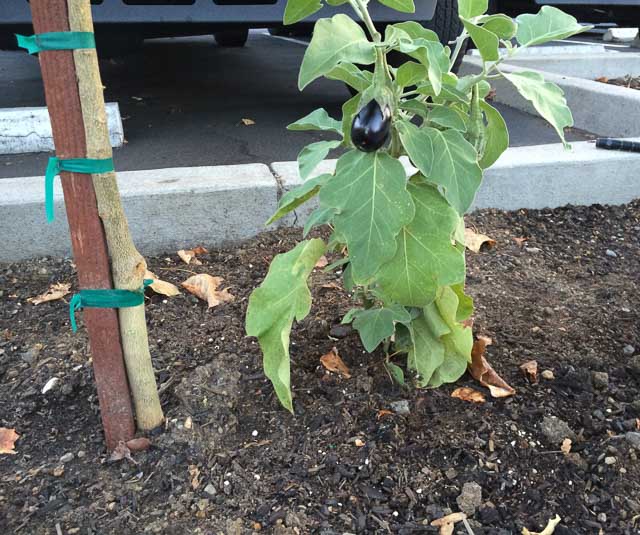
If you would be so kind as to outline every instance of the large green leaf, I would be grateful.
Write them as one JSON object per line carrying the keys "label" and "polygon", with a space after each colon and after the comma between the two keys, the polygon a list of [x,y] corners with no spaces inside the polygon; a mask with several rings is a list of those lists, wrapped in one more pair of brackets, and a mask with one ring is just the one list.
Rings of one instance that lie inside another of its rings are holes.
{"label": "large green leaf", "polygon": [[324,174],[308,180],[298,187],[285,193],[280,200],[278,208],[276,212],[266,223],[268,225],[278,220],[285,215],[292,211],[317,194],[321,186],[327,182],[333,176],[329,174]]}
{"label": "large green leaf", "polygon": [[321,141],[312,143],[303,148],[298,156],[299,174],[304,181],[313,171],[319,163],[325,159],[330,150],[337,148],[342,142],[337,140],[335,141]]}
{"label": "large green leaf", "polygon": [[351,138],[351,130],[354,116],[357,114],[360,108],[361,94],[356,94],[342,105],[342,126],[341,124],[344,145],[347,147],[352,147]]}
{"label": "large green leaf", "polygon": [[324,207],[320,205],[309,215],[303,229],[303,237],[307,238],[306,237],[312,228],[329,223],[332,219],[334,215],[334,210],[331,208]]}
{"label": "large green leaf", "polygon": [[290,378],[289,340],[293,319],[300,321],[305,318],[311,308],[311,294],[307,286],[307,279],[319,258],[325,251],[325,244],[320,238],[302,242],[289,252],[277,255],[272,262],[265,281],[250,295],[246,318],[246,330],[248,335],[257,337],[263,353],[263,362],[265,373],[272,383],[279,399],[284,407],[293,412]]}
{"label": "large green leaf", "polygon": [[321,189],[320,201],[326,206],[334,208],[337,212],[334,218],[335,230],[343,236],[348,247],[355,282],[362,284],[366,283],[373,277],[380,267],[394,255],[396,246],[396,238],[402,227],[410,222],[414,215],[414,206],[410,195],[406,189],[406,176],[402,163],[383,152],[366,153],[358,151],[351,151],[341,156],[338,161],[334,178]]}
{"label": "large green leaf", "polygon": [[485,169],[493,165],[504,151],[506,151],[509,145],[509,136],[507,126],[501,114],[494,108],[484,101],[480,101],[480,106],[485,116],[487,122],[486,131],[486,142],[484,150],[479,162],[481,168]]}
{"label": "large green leaf", "polygon": [[322,8],[322,4],[320,0],[288,0],[286,4],[283,20],[284,24],[288,25],[296,23],[317,12]]}
{"label": "large green leaf", "polygon": [[435,95],[439,95],[442,89],[442,80],[443,74],[448,72],[449,68],[448,61],[448,57],[441,43],[421,38],[410,41],[401,40],[397,49],[415,58],[427,68],[427,74]]}
{"label": "large green leaf", "polygon": [[399,123],[398,128],[402,143],[414,165],[421,171],[428,180],[443,187],[445,197],[461,216],[468,210],[472,203],[482,178],[482,171],[478,165],[475,149],[467,142],[458,130],[448,130],[442,131],[429,127],[420,128],[406,121]]}
{"label": "large green leaf", "polygon": [[404,87],[411,86],[423,81],[427,75],[427,70],[424,65],[414,62],[406,62],[397,69],[396,76],[396,81],[400,87]]}
{"label": "large green leaf", "polygon": [[477,20],[478,23],[482,23],[483,28],[495,34],[501,39],[508,40],[512,38],[516,34],[517,26],[511,17],[501,14],[495,14],[493,15],[488,15],[481,17]]}
{"label": "large green leaf", "polygon": [[499,37],[485,27],[479,26],[466,19],[462,19],[463,24],[480,53],[483,60],[486,61],[497,61],[499,58]]}
{"label": "large green leaf", "polygon": [[487,11],[488,7],[488,0],[458,0],[458,13],[461,18],[471,19],[474,17],[479,16],[483,14]]}
{"label": "large green leaf", "polygon": [[341,122],[330,117],[325,109],[319,108],[310,113],[304,117],[287,126],[287,130],[298,131],[330,131],[342,135]]}
{"label": "large green leaf", "polygon": [[465,272],[464,253],[456,248],[452,243],[452,237],[460,218],[434,186],[413,178],[407,188],[412,197],[415,208],[415,218],[398,234],[395,254],[392,259],[381,267],[376,278],[384,298],[408,306],[422,307],[433,301],[439,286],[464,282]]}
{"label": "large green leaf", "polygon": [[341,63],[325,75],[326,78],[341,81],[361,92],[371,85],[373,73],[359,69],[356,65],[346,62]]}
{"label": "large green leaf", "polygon": [[431,110],[428,116],[428,120],[433,123],[437,124],[446,128],[452,128],[461,132],[465,132],[467,128],[463,114],[452,107],[440,105],[432,105]]}
{"label": "large green leaf", "polygon": [[409,329],[411,336],[410,348],[408,352],[407,365],[408,368],[415,371],[418,375],[417,383],[419,387],[423,387],[427,386],[435,370],[442,365],[445,357],[444,345],[441,341],[439,335],[432,330],[424,315],[422,315],[412,321]]}
{"label": "large green leaf", "polygon": [[579,24],[575,18],[552,6],[543,6],[537,14],[521,14],[516,19],[518,26],[516,34],[516,39],[521,46],[531,46],[540,44],[554,40],[560,40],[585,31],[591,28],[588,26],[583,26]]}
{"label": "large green leaf", "polygon": [[390,337],[394,334],[396,322],[407,324],[411,321],[411,315],[407,312],[405,308],[399,305],[394,305],[389,307],[373,308],[363,310],[359,310],[353,313],[353,326],[359,333],[363,345],[368,352],[373,352],[383,340]]}
{"label": "large green leaf", "polygon": [[415,13],[415,6],[413,0],[379,0],[380,3],[397,11],[405,13]]}
{"label": "large green leaf", "polygon": [[565,145],[568,146],[564,136],[564,128],[573,126],[573,118],[570,110],[566,103],[563,90],[554,83],[546,81],[540,73],[529,71],[523,71],[515,73],[503,73],[504,77],[512,83],[523,97],[532,103],[537,112],[552,125]]}
{"label": "large green leaf", "polygon": [[375,60],[375,45],[368,40],[363,30],[353,19],[343,14],[338,14],[329,19],[321,19],[316,23],[311,41],[306,50],[299,73],[298,85],[301,90],[314,80],[330,72],[338,65],[343,62],[362,64],[372,64]]}

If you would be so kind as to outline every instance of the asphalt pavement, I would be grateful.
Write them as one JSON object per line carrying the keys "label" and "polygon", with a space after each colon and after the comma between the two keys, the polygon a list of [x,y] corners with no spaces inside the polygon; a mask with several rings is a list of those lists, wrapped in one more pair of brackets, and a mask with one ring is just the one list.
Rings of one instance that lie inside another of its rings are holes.
{"label": "asphalt pavement", "polygon": [[[117,101],[120,106],[127,144],[114,152],[117,171],[193,166],[256,163],[294,160],[304,144],[331,137],[321,133],[288,132],[285,126],[319,107],[324,107],[333,117],[339,117],[341,105],[351,95],[340,82],[318,80],[301,93],[297,89],[297,74],[305,48],[305,42],[272,37],[265,30],[252,31],[245,48],[226,48],[217,46],[212,37],[180,38],[147,41],[140,51],[125,58],[100,61],[106,101]],[[0,52],[0,108],[44,106],[45,102],[37,58],[21,52]],[[508,107],[499,106],[509,128],[512,147],[557,142],[557,135],[545,121]],[[0,155],[0,178],[41,175],[51,154]],[[568,135],[569,140],[583,140],[590,137],[585,133],[572,131]],[[244,124],[248,118],[253,124]]]}

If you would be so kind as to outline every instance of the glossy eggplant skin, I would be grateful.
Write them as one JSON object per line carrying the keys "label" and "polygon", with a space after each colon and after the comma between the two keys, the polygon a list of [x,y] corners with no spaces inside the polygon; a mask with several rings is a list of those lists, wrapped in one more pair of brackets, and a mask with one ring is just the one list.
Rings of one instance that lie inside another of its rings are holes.
{"label": "glossy eggplant skin", "polygon": [[353,120],[351,131],[351,139],[356,148],[364,152],[372,152],[377,150],[383,146],[387,141],[389,137],[391,129],[391,114],[389,108],[382,109],[376,100],[372,100],[362,108]]}

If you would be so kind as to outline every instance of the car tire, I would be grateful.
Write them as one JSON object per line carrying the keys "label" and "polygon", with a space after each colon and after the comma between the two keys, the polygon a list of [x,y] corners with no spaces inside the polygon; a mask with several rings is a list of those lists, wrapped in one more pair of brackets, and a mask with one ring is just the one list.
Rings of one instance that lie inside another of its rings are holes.
{"label": "car tire", "polygon": [[233,29],[216,31],[213,35],[218,45],[222,47],[244,47],[247,41],[249,31],[247,27],[242,29]]}
{"label": "car tire", "polygon": [[[433,18],[422,25],[438,34],[441,42],[444,46],[452,46],[449,43],[457,38],[462,31],[463,26],[458,16],[458,5],[457,0],[438,0]],[[459,54],[453,67],[453,72],[457,72],[465,54],[468,40],[463,46]]]}

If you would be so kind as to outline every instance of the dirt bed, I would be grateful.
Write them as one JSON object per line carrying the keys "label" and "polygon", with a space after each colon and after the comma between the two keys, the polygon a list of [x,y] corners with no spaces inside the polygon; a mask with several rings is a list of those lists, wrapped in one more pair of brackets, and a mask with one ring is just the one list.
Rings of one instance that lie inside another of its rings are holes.
{"label": "dirt bed", "polygon": [[640,77],[626,76],[620,78],[610,79],[606,77],[597,78],[596,81],[629,88],[633,89],[640,90]]}
{"label": "dirt bed", "polygon": [[[248,534],[438,533],[429,522],[452,511],[466,510],[473,534],[520,534],[523,526],[538,532],[556,513],[563,518],[555,534],[636,534],[640,528],[640,450],[638,422],[640,415],[640,202],[623,207],[566,208],[551,211],[479,212],[467,221],[499,242],[491,252],[469,255],[468,289],[476,303],[475,332],[493,338],[487,357],[518,393],[512,398],[491,399],[479,406],[450,397],[455,385],[483,389],[468,376],[437,390],[404,390],[391,382],[382,365],[383,354],[365,355],[355,334],[337,325],[351,304],[348,295],[335,287],[336,275],[313,274],[314,305],[308,318],[292,330],[292,350],[295,417],[281,408],[262,372],[257,341],[244,337],[243,318],[249,293],[262,279],[273,256],[292,247],[300,231],[284,230],[265,234],[237,248],[210,251],[200,267],[182,264],[174,252],[148,259],[151,270],[177,285],[195,271],[222,276],[237,300],[208,310],[203,302],[186,293],[170,299],[148,294],[147,307],[150,341],[167,420],[163,431],[151,436],[152,448],[134,455],[134,461],[107,462],[84,329],[74,336],[69,327],[68,308],[63,300],[34,306],[26,301],[56,282],[75,281],[73,264],[68,260],[48,259],[0,266],[0,427],[13,428],[20,434],[15,455],[0,455],[0,532],[10,534]],[[349,380],[325,371],[318,359],[335,345],[352,372]],[[535,360],[549,378],[531,384],[519,368],[527,360]],[[43,396],[41,389],[54,376],[60,381]],[[569,454],[560,451],[565,438],[573,440]],[[469,533],[461,522],[455,533]]]}

